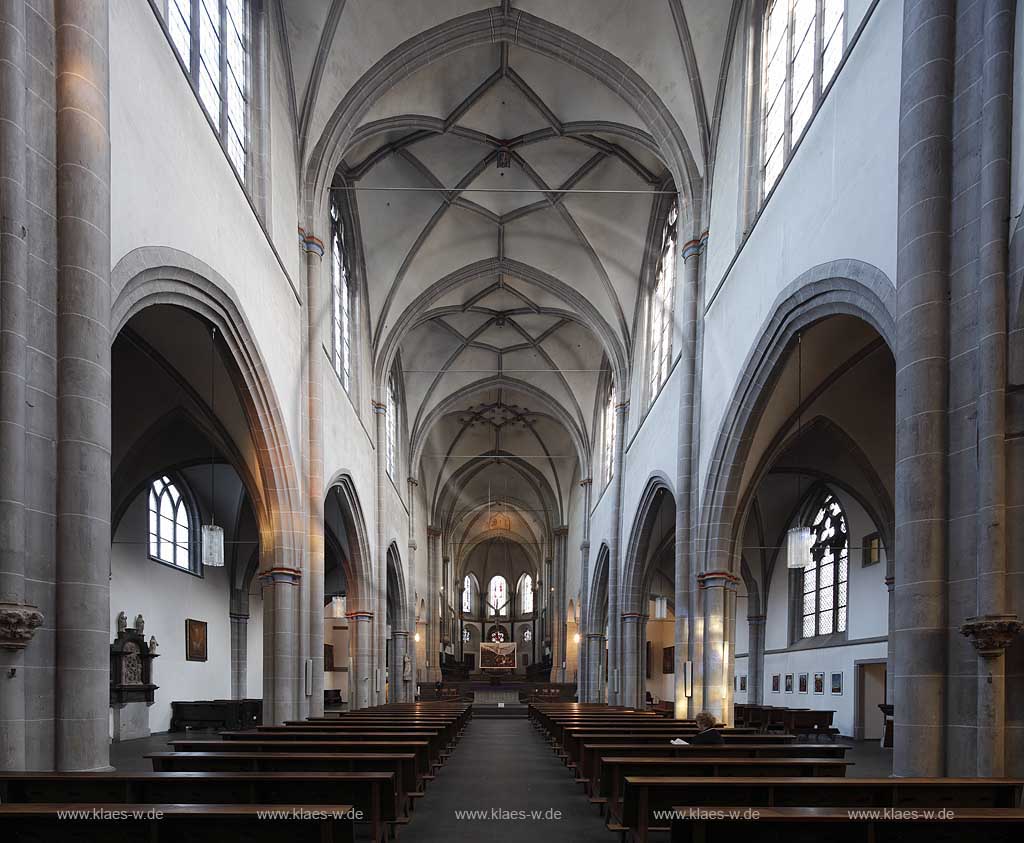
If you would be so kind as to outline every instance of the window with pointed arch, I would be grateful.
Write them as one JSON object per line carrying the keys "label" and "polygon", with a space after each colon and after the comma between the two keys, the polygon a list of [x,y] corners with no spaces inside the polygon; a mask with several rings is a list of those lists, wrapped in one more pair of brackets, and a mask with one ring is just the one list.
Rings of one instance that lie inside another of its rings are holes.
{"label": "window with pointed arch", "polygon": [[812,537],[811,555],[813,563],[803,570],[802,636],[806,638],[844,632],[847,626],[847,598],[849,547],[848,522],[840,504],[833,494],[825,492],[817,508],[811,525]]}
{"label": "window with pointed arch", "polygon": [[351,391],[352,352],[351,348],[353,301],[352,289],[348,273],[344,225],[341,211],[336,202],[331,203],[331,272],[332,294],[332,361],[335,372],[346,391]]}
{"label": "window with pointed arch", "polygon": [[217,131],[231,164],[245,182],[249,155],[250,41],[251,14],[247,0],[168,0],[166,21],[171,41],[183,64],[204,108]]}
{"label": "window with pointed arch", "polygon": [[386,401],[385,436],[386,440],[385,463],[388,476],[394,479],[397,460],[398,444],[397,438],[398,432],[398,406],[397,389],[394,374],[388,378]]}
{"label": "window with pointed arch", "polygon": [[525,573],[520,579],[519,587],[520,603],[520,612],[525,615],[534,612],[534,606],[533,582],[531,574]]}
{"label": "window with pointed arch", "polygon": [[662,230],[658,265],[656,270],[654,287],[651,294],[648,330],[649,360],[649,399],[653,401],[668,376],[672,352],[672,335],[674,294],[676,271],[678,206],[673,202]]}
{"label": "window with pointed arch", "polygon": [[490,616],[502,616],[507,614],[508,590],[507,583],[504,577],[499,575],[494,575],[491,579],[488,586],[488,599],[487,614]]}
{"label": "window with pointed arch", "polygon": [[463,614],[472,614],[472,601],[473,583],[471,575],[466,575],[463,582],[462,605],[462,610]]}
{"label": "window with pointed arch", "polygon": [[149,522],[149,557],[157,561],[184,570],[196,573],[198,567],[196,563],[197,554],[193,553],[193,523],[187,500],[171,478],[163,475],[151,482],[148,498]]}
{"label": "window with pointed arch", "polygon": [[775,183],[839,65],[844,49],[844,0],[765,0],[761,50],[761,169],[763,194],[767,195]]}
{"label": "window with pointed arch", "polygon": [[602,452],[604,479],[605,484],[610,482],[614,474],[614,455],[617,430],[616,406],[617,398],[614,381],[610,380],[606,395],[602,422],[603,432]]}

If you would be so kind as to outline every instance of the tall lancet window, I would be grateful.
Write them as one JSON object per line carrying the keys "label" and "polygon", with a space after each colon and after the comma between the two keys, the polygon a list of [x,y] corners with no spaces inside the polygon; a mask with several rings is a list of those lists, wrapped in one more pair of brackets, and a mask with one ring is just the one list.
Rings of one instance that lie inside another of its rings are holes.
{"label": "tall lancet window", "polygon": [[504,577],[497,575],[491,578],[488,588],[488,601],[487,614],[490,616],[501,616],[507,614],[508,592],[507,582]]}
{"label": "tall lancet window", "polygon": [[765,195],[774,186],[795,144],[808,124],[816,106],[838,67],[844,48],[844,0],[767,0],[764,13],[761,60],[762,112],[762,184]]}
{"label": "tall lancet window", "polygon": [[617,399],[614,382],[610,381],[606,395],[602,423],[603,431],[602,452],[604,479],[606,484],[611,481],[614,474],[614,456],[617,431],[616,405]]}
{"label": "tall lancet window", "polygon": [[462,604],[462,612],[465,614],[471,614],[472,610],[472,579],[468,574],[464,579],[463,585]]}
{"label": "tall lancet window", "polygon": [[397,460],[398,410],[397,388],[393,374],[388,380],[387,386],[385,432],[386,444],[385,460],[387,474],[394,480]]}
{"label": "tall lancet window", "polygon": [[332,202],[331,211],[331,269],[332,291],[332,332],[333,364],[336,373],[346,391],[350,391],[352,362],[351,345],[352,294],[346,263],[344,229],[340,211],[337,205]]}
{"label": "tall lancet window", "polygon": [[521,579],[519,588],[520,596],[520,609],[523,615],[534,612],[534,599],[532,578],[530,574],[524,574]]}
{"label": "tall lancet window", "polygon": [[660,253],[654,284],[650,299],[648,335],[650,353],[649,366],[649,398],[653,401],[668,376],[672,353],[672,329],[677,250],[677,206],[673,203],[662,231]]}
{"label": "tall lancet window", "polygon": [[188,72],[190,80],[220,137],[229,159],[239,175],[245,178],[249,144],[250,12],[247,0],[168,0],[167,23],[172,42]]}
{"label": "tall lancet window", "polygon": [[168,476],[161,476],[151,483],[148,499],[149,523],[149,556],[158,561],[186,570],[194,570],[191,539],[192,525],[189,510],[185,499],[173,481]]}
{"label": "tall lancet window", "polygon": [[813,563],[803,570],[802,636],[809,637],[847,631],[847,597],[849,544],[847,519],[839,503],[831,493],[826,492],[819,505],[811,526],[813,542],[811,552]]}

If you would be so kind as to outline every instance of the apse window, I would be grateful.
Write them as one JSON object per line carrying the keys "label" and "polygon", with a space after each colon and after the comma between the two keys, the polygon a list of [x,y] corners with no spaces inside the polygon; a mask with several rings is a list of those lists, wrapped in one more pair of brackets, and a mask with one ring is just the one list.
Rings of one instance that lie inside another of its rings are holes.
{"label": "apse window", "polygon": [[487,614],[490,616],[501,616],[505,614],[508,600],[507,583],[504,577],[497,575],[490,580],[488,591],[488,609]]}
{"label": "apse window", "polygon": [[678,209],[673,202],[662,230],[658,265],[656,270],[654,287],[651,293],[648,331],[649,355],[649,396],[652,403],[668,376],[672,352],[672,325],[676,266]]}
{"label": "apse window", "polygon": [[351,286],[347,269],[343,221],[337,204],[331,203],[331,268],[332,290],[332,355],[334,370],[346,391],[350,391],[352,362],[351,343],[351,327],[353,307]]}
{"label": "apse window", "polygon": [[534,599],[532,577],[528,574],[524,574],[521,579],[519,588],[520,596],[520,605],[521,611],[524,615],[532,613],[534,609]]}
{"label": "apse window", "polygon": [[831,493],[827,493],[819,505],[811,525],[812,537],[811,557],[813,561],[803,570],[802,634],[804,638],[845,632],[847,627],[847,599],[849,542],[846,516],[837,500]]}
{"label": "apse window", "polygon": [[207,113],[214,125],[233,167],[241,177],[245,178],[248,146],[249,56],[249,10],[247,0],[168,0],[167,24],[171,40]]}
{"label": "apse window", "polygon": [[472,610],[472,581],[471,577],[467,575],[464,579],[463,585],[462,602],[462,612],[465,614],[471,614]]}
{"label": "apse window", "polygon": [[837,70],[844,48],[844,0],[768,0],[764,10],[761,59],[762,117],[761,162],[763,193],[767,194],[777,181],[796,141],[800,138],[824,92]]}
{"label": "apse window", "polygon": [[187,502],[176,484],[168,476],[161,476],[151,483],[148,499],[149,517],[149,556],[156,561],[195,573],[194,555],[192,551],[192,521]]}

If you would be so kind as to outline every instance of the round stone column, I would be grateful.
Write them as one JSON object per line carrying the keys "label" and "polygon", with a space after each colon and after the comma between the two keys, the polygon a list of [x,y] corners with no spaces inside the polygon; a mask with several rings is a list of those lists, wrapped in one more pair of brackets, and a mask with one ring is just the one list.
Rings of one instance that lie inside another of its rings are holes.
{"label": "round stone column", "polygon": [[101,0],[56,0],[54,7],[55,26],[57,279],[57,488],[55,761],[58,770],[106,769],[109,759],[109,623],[111,391],[110,358],[110,177],[108,3]]}
{"label": "round stone column", "polygon": [[603,633],[593,632],[586,635],[586,644],[588,651],[587,662],[589,675],[587,680],[588,692],[587,702],[596,703],[602,703],[607,701],[604,673],[606,646],[606,638]]}
{"label": "round stone column", "polygon": [[350,710],[366,708],[375,704],[372,686],[373,678],[371,674],[373,661],[374,632],[373,613],[365,611],[354,611],[347,614],[349,622],[350,646],[352,655],[353,669],[350,679],[349,702]]}

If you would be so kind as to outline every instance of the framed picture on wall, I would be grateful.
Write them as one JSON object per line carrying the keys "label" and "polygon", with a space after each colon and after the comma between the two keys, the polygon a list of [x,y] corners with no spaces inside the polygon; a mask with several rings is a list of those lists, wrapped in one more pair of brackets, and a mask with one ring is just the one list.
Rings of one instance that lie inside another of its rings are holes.
{"label": "framed picture on wall", "polygon": [[815,672],[814,675],[813,685],[815,694],[824,694],[824,672]]}
{"label": "framed picture on wall", "polygon": [[862,567],[867,567],[881,562],[881,541],[879,533],[875,532],[864,537],[862,545]]}
{"label": "framed picture on wall", "polygon": [[843,672],[833,672],[831,675],[831,693],[834,695],[842,695],[843,691]]}
{"label": "framed picture on wall", "polygon": [[779,693],[781,689],[781,674],[772,674],[771,691],[774,693]]}
{"label": "framed picture on wall", "polygon": [[206,662],[208,657],[207,634],[207,622],[193,619],[185,619],[185,645],[186,661],[193,661]]}
{"label": "framed picture on wall", "polygon": [[662,665],[662,674],[674,674],[674,646],[663,648],[662,654],[663,656]]}
{"label": "framed picture on wall", "polygon": [[334,661],[334,645],[324,643],[324,672],[332,672],[335,670]]}
{"label": "framed picture on wall", "polygon": [[793,693],[794,689],[794,675],[788,672],[785,676],[785,693]]}
{"label": "framed picture on wall", "polygon": [[739,678],[739,692],[746,692],[747,688],[747,676],[742,674]]}
{"label": "framed picture on wall", "polygon": [[809,677],[807,673],[801,673],[798,677],[798,692],[804,694],[808,693],[808,681]]}

